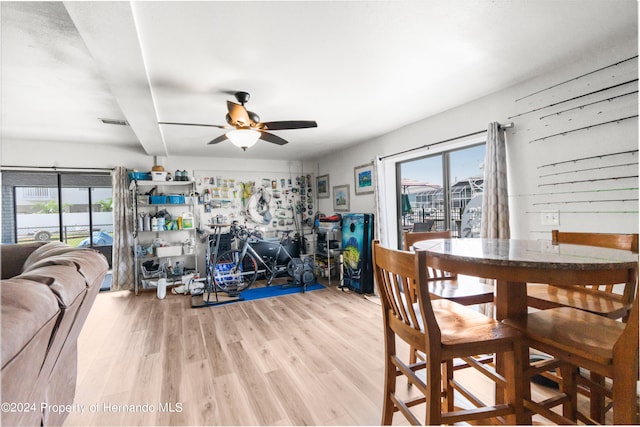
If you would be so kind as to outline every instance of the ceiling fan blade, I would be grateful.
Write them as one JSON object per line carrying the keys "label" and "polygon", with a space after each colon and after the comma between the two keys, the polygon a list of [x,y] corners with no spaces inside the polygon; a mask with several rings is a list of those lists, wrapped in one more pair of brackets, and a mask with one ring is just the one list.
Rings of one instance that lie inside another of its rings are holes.
{"label": "ceiling fan blade", "polygon": [[312,128],[317,127],[317,121],[275,121],[273,122],[264,122],[260,123],[260,128],[266,130],[278,130],[291,129]]}
{"label": "ceiling fan blade", "polygon": [[228,139],[226,135],[227,134],[224,134],[210,141],[208,144],[216,144],[224,141]]}
{"label": "ceiling fan blade", "polygon": [[265,141],[279,145],[284,145],[288,143],[289,142],[273,134],[267,132],[261,131],[261,134],[260,139],[264,140]]}
{"label": "ceiling fan blade", "polygon": [[166,122],[165,122],[158,122],[159,124],[176,125],[193,126],[197,126],[214,127],[224,129],[230,128],[230,126],[222,125],[203,124],[189,123]]}
{"label": "ceiling fan blade", "polygon": [[237,124],[240,126],[250,126],[251,120],[247,111],[244,106],[235,103],[227,100],[227,105],[232,124]]}

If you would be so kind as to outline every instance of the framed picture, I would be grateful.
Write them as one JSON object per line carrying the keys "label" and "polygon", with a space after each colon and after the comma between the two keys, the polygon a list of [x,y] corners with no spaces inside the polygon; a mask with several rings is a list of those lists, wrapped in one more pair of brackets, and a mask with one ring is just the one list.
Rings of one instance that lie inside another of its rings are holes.
{"label": "framed picture", "polygon": [[333,186],[333,205],[335,211],[349,211],[350,199],[350,190],[349,185],[342,185],[338,186]]}
{"label": "framed picture", "polygon": [[330,196],[329,175],[321,175],[323,176],[318,176],[316,180],[318,198],[329,198]]}
{"label": "framed picture", "polygon": [[369,164],[361,165],[354,168],[354,176],[355,194],[357,195],[370,193],[374,193],[373,170],[373,164],[371,163]]}

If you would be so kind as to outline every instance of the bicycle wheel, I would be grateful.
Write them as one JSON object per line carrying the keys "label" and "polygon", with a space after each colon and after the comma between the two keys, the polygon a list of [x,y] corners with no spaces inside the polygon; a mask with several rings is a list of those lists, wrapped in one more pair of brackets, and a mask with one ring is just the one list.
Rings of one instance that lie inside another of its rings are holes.
{"label": "bicycle wheel", "polygon": [[226,292],[231,291],[241,291],[249,287],[255,282],[257,275],[257,263],[254,257],[247,252],[240,261],[241,251],[235,250],[222,252],[217,258],[213,272],[213,282],[219,289]]}

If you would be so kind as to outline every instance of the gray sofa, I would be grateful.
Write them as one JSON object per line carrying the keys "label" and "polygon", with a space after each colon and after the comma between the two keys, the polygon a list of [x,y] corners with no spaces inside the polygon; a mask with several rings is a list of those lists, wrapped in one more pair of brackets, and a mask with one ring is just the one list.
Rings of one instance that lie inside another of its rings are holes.
{"label": "gray sofa", "polygon": [[59,405],[73,405],[77,375],[77,339],[108,269],[108,263],[104,256],[93,250],[75,248],[59,242],[42,244],[12,245],[0,245],[1,272],[0,291],[1,313],[1,393],[3,407],[0,416],[0,425],[62,425],[69,413]]}

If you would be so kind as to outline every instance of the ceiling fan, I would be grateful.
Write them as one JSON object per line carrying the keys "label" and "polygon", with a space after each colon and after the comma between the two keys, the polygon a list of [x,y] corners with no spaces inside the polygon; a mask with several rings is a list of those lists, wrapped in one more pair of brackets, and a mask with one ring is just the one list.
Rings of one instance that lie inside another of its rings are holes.
{"label": "ceiling fan", "polygon": [[207,143],[209,144],[216,144],[228,139],[235,145],[244,151],[255,144],[259,139],[275,144],[282,145],[289,143],[286,140],[267,131],[309,128],[317,127],[316,121],[283,121],[261,122],[259,116],[255,113],[247,110],[244,105],[249,101],[250,94],[246,92],[235,92],[234,95],[238,103],[227,101],[228,114],[226,116],[227,125],[166,122],[160,122],[158,124],[214,127],[224,129],[233,129]]}

